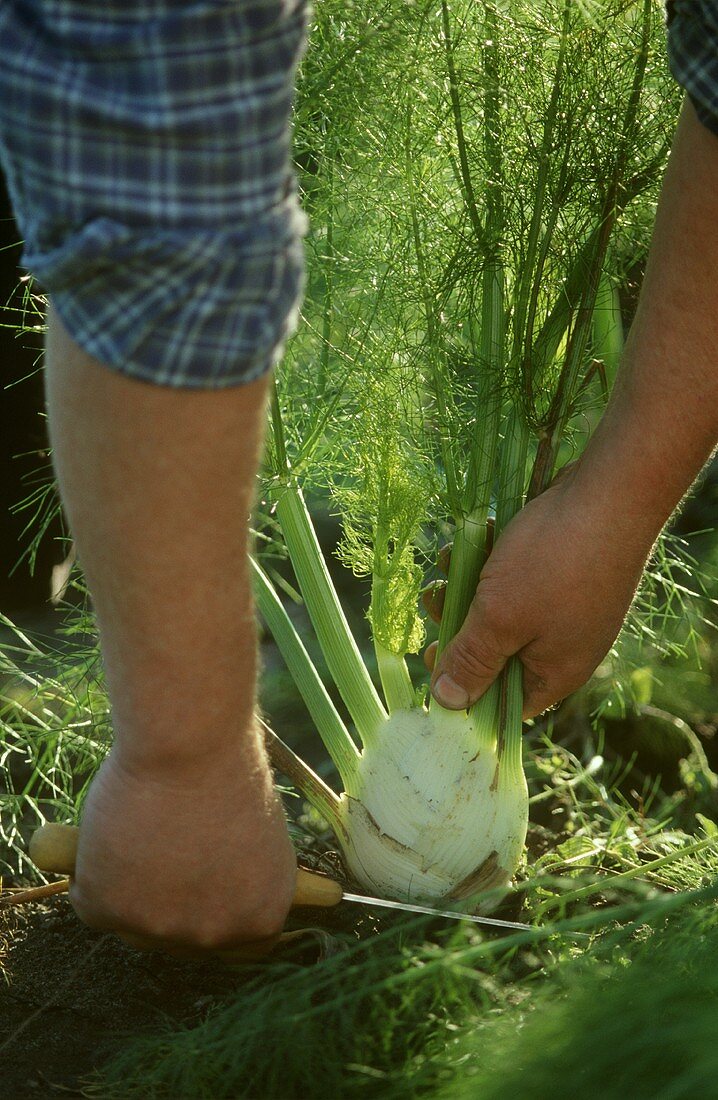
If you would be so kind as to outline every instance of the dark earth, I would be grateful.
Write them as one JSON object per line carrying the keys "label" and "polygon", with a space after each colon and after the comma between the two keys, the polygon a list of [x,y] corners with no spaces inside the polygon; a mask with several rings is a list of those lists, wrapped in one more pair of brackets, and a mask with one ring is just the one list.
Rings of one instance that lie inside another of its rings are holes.
{"label": "dark earth", "polygon": [[[0,906],[0,1092],[4,1100],[24,1100],[35,1097],[104,1095],[96,1072],[131,1039],[172,1026],[197,1026],[211,1010],[236,997],[246,982],[264,972],[271,981],[271,962],[263,961],[231,966],[217,960],[185,961],[158,953],[142,953],[128,947],[111,934],[92,931],[79,922],[64,895],[25,905]],[[278,946],[273,954],[307,967],[345,948],[348,942],[374,935],[403,917],[345,902],[333,910],[298,909],[291,912],[288,927],[299,933],[290,943]],[[529,861],[534,861],[564,838],[562,830],[566,808],[559,788],[552,800],[536,805],[527,838]],[[308,835],[300,820],[292,826],[301,862],[344,880],[329,832]],[[522,920],[520,891],[504,902],[494,915],[510,920]],[[708,748],[707,769],[718,764],[715,739],[708,736],[704,741]],[[422,935],[445,932],[446,920],[427,921]],[[685,746],[671,745],[674,755],[687,755]],[[6,880],[3,892],[25,884]],[[656,741],[655,718],[652,714],[651,743]],[[714,802],[717,794],[713,788],[707,795]]]}
{"label": "dark earth", "polygon": [[[169,1025],[188,1026],[199,1024],[212,1009],[235,997],[244,984],[272,965],[264,960],[232,966],[210,958],[199,961],[183,961],[158,952],[144,953],[129,948],[112,934],[94,931],[81,925],[64,896],[0,910],[0,962],[3,982],[0,992],[0,1091],[4,1100],[62,1096],[87,1096],[96,1070],[127,1041]],[[321,912],[321,927],[317,927],[317,910],[293,910],[289,926],[297,929],[297,939],[276,948],[272,955],[310,966],[340,948],[345,938],[377,933],[382,919],[344,904],[338,910]],[[102,1095],[101,1087],[91,1095]]]}
{"label": "dark earth", "polygon": [[[80,924],[65,897],[57,896],[42,902],[0,909],[0,964],[3,983],[0,987],[0,1092],[4,1100],[62,1096],[87,1096],[97,1070],[130,1039],[159,1030],[164,1025],[190,1026],[199,1024],[210,1010],[235,997],[245,982],[267,969],[268,962],[248,963],[232,967],[215,960],[183,961],[158,953],[142,953],[129,948],[111,934],[93,931]],[[374,935],[402,916],[344,903],[334,910],[294,909],[287,926],[300,932],[295,940],[277,948],[273,954],[309,966],[342,948],[348,940]],[[558,841],[554,830],[533,824],[527,841],[534,859]],[[301,861],[343,878],[335,856],[304,849]],[[495,915],[510,920],[520,919],[521,900],[518,895],[501,906]],[[445,920],[431,920],[424,926],[424,936],[445,930]],[[102,1096],[101,1087],[90,1095]]]}
{"label": "dark earth", "polygon": [[54,898],[45,903],[13,908],[0,914],[3,988],[0,992],[0,1056],[2,1095],[9,1100],[24,1100],[29,1097],[80,1096],[93,1070],[128,1038],[156,1028],[164,1020],[184,1025],[199,1022],[211,1007],[234,994],[249,968],[231,968],[216,961],[184,962],[157,953],[143,954],[126,947],[114,935],[88,930],[77,920],[66,899]]}

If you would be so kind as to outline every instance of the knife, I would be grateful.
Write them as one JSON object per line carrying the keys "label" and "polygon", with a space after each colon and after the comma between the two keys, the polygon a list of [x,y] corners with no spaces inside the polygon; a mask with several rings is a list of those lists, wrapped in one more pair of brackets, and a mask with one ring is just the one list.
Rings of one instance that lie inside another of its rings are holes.
{"label": "knife", "polygon": [[[371,907],[380,907],[398,911],[462,921],[508,930],[535,930],[534,926],[524,923],[389,900],[344,891],[341,885],[330,877],[304,868],[298,868],[296,888],[292,907],[333,907],[344,901]],[[41,871],[71,876],[74,872],[79,835],[79,829],[74,826],[48,823],[36,830],[30,840],[29,851],[30,857]]]}

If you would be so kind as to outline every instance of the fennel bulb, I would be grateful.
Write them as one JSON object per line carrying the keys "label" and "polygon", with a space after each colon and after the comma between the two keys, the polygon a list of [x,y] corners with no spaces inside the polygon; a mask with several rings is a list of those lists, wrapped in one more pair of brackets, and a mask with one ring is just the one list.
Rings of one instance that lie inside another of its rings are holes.
{"label": "fennel bulb", "polygon": [[397,900],[417,903],[466,899],[508,885],[523,852],[528,819],[528,792],[523,770],[500,762],[495,745],[480,746],[476,722],[469,713],[420,708],[393,712],[381,732],[380,741],[362,751],[352,793],[340,797],[340,842],[348,870],[367,892]]}

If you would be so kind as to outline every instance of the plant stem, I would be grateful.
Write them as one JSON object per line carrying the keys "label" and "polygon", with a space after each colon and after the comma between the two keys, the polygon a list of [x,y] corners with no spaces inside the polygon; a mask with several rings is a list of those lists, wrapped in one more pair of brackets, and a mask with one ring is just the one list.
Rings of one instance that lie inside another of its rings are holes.
{"label": "plant stem", "polygon": [[447,486],[447,495],[452,513],[457,520],[461,511],[460,496],[455,460],[448,432],[449,420],[449,410],[447,396],[451,391],[439,326],[436,319],[434,304],[430,296],[425,256],[417,214],[415,188],[412,166],[410,141],[412,101],[407,106],[405,138],[405,166],[413,240],[426,323],[431,388],[438,412],[441,454]]}
{"label": "plant stem", "polygon": [[271,387],[270,396],[270,417],[272,429],[272,441],[274,446],[277,466],[277,472],[281,477],[289,470],[289,466],[286,448],[277,382],[275,378]]}
{"label": "plant stem", "polygon": [[[649,53],[652,12],[652,0],[643,0],[641,21],[640,44],[637,54],[631,91],[628,99],[612,173],[608,181],[599,221],[580,256],[584,266],[582,284],[577,310],[558,384],[545,420],[529,489],[530,498],[542,492],[551,481],[560,444],[572,411],[579,374],[585,360],[585,353],[593,319],[599,284],[609,243],[618,215],[629,196],[624,180],[631,152],[635,144],[636,123]],[[582,273],[574,267],[574,274]]]}
{"label": "plant stem", "polygon": [[523,775],[522,747],[523,675],[523,667],[518,657],[512,657],[502,674],[499,685],[499,704],[497,749],[502,776],[509,780]]}
{"label": "plant stem", "polygon": [[494,682],[482,698],[472,707],[470,712],[476,728],[478,747],[493,750],[498,749],[497,742],[497,733],[499,726],[500,682]]}
{"label": "plant stem", "polygon": [[262,719],[262,725],[265,732],[265,743],[270,760],[274,768],[287,776],[328,823],[339,838],[343,835],[344,831],[339,811],[339,800],[336,795],[306,763],[289,748]]}
{"label": "plant stem", "polygon": [[[499,469],[499,482],[494,537],[498,538],[510,520],[522,507],[528,444],[528,430],[522,411],[515,405],[509,414],[501,447]],[[512,656],[499,678],[498,689],[497,751],[502,772],[511,777],[522,773],[522,755],[523,669],[519,658]],[[474,709],[482,707],[483,699],[476,704]]]}
{"label": "plant stem", "polygon": [[[483,53],[486,92],[484,102],[484,143],[488,172],[486,228],[481,229],[486,255],[481,280],[481,321],[478,345],[474,350],[479,381],[472,440],[460,514],[457,521],[438,641],[437,657],[462,626],[474,595],[486,557],[486,526],[497,453],[501,404],[501,381],[505,358],[505,275],[501,253],[503,231],[502,164],[495,12],[492,5],[487,5],[485,44]],[[452,107],[466,189],[465,202],[475,204],[466,154],[446,0],[442,0],[442,15],[452,98]]]}
{"label": "plant stem", "polygon": [[375,640],[374,645],[378,669],[387,706],[390,713],[395,711],[412,709],[415,705],[415,693],[405,660],[402,656],[392,653]]}
{"label": "plant stem", "polygon": [[613,385],[623,351],[624,337],[618,290],[604,270],[600,278],[592,320],[592,354],[603,363],[605,374],[605,385],[606,397],[610,393]]}
{"label": "plant stem", "polygon": [[523,505],[528,447],[528,430],[523,410],[515,403],[511,409],[505,423],[504,434],[500,447],[500,453],[494,538],[495,542],[508,523]]}
{"label": "plant stem", "polygon": [[348,709],[364,746],[375,744],[381,727],[388,717],[369,675],[348,624],[322,554],[304,499],[297,484],[290,477],[277,491],[276,511],[305,603],[329,671]]}
{"label": "plant stem", "polygon": [[[271,401],[271,417],[277,465],[278,485],[275,485],[276,511],[302,595],[330,673],[348,709],[364,745],[374,742],[387,715],[371,680],[348,624],[322,554],[302,493],[292,474],[286,450],[277,388],[274,384]],[[352,765],[337,739],[337,745],[345,767]]]}
{"label": "plant stem", "polygon": [[334,204],[333,197],[334,163],[333,158],[328,158],[327,178],[327,188],[329,199],[329,204],[327,216],[326,251],[323,266],[325,277],[324,301],[322,323],[321,349],[317,385],[317,391],[319,398],[323,399],[326,391],[329,363],[329,353],[331,341],[333,310],[333,289],[334,245],[333,241],[334,227]]}
{"label": "plant stem", "polygon": [[477,241],[481,247],[484,242],[484,232],[476,202],[468,159],[467,145],[464,132],[461,104],[459,96],[459,83],[455,66],[453,41],[451,36],[450,19],[447,0],[441,0],[442,28],[449,82],[449,87],[454,127],[456,135],[463,195],[466,208]]}
{"label": "plant stem", "polygon": [[538,173],[525,254],[523,258],[517,286],[514,296],[515,302],[513,313],[513,344],[512,361],[518,362],[522,354],[522,349],[530,341],[532,324],[527,325],[528,308],[532,287],[536,288],[541,274],[540,269],[535,271],[539,240],[545,220],[544,212],[556,121],[558,112],[558,104],[563,78],[563,72],[568,40],[572,0],[565,0],[558,54],[549,104],[544,121],[541,145],[537,151],[538,163]]}
{"label": "plant stem", "polygon": [[600,883],[596,883],[575,890],[556,898],[550,898],[540,905],[536,913],[537,920],[550,910],[591,896],[624,881],[628,881],[657,870],[689,855],[694,855],[707,848],[715,847],[718,843],[718,837],[709,837],[687,845],[664,856],[640,865],[629,870],[612,875]]}
{"label": "plant stem", "polygon": [[352,794],[359,756],[358,751],[340,716],[327,692],[305,647],[294,627],[282,603],[265,573],[255,560],[250,559],[254,575],[254,589],[258,608],[268,627],[279,649],[323,742],[340,774],[345,790]]}
{"label": "plant stem", "polygon": [[487,509],[480,509],[459,519],[454,535],[445,596],[439,632],[437,656],[461,628],[478,585],[480,573],[486,558],[486,523]]}

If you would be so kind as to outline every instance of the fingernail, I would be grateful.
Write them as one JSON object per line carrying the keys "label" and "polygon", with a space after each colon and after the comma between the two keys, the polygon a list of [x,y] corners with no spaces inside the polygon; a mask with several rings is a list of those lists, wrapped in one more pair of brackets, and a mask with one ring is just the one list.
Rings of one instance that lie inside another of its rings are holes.
{"label": "fingernail", "polygon": [[442,674],[435,683],[432,690],[433,695],[441,705],[451,709],[460,709],[468,707],[470,702],[470,698],[466,690],[459,686],[451,677],[446,674]]}

